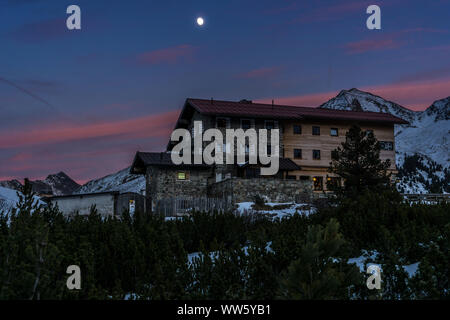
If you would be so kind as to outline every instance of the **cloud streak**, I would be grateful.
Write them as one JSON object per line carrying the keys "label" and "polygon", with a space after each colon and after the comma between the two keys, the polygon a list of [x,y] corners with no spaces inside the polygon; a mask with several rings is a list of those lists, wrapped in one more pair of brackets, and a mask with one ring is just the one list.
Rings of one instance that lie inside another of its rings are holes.
{"label": "cloud streak", "polygon": [[187,44],[183,44],[177,46],[145,52],[137,55],[135,59],[138,64],[143,65],[171,64],[176,63],[182,60],[191,58],[196,50],[194,46]]}
{"label": "cloud streak", "polygon": [[236,76],[237,78],[248,79],[260,78],[272,76],[276,75],[281,69],[281,67],[266,67],[264,68],[260,68],[241,73]]}
{"label": "cloud streak", "polygon": [[24,147],[38,145],[72,141],[77,140],[100,139],[110,137],[119,137],[117,136],[132,138],[152,137],[168,135],[171,128],[176,120],[179,111],[172,111],[166,113],[135,118],[131,119],[81,125],[61,124],[50,127],[48,126],[37,126],[26,128],[21,128],[20,132],[5,134],[1,135],[0,140],[0,149]]}

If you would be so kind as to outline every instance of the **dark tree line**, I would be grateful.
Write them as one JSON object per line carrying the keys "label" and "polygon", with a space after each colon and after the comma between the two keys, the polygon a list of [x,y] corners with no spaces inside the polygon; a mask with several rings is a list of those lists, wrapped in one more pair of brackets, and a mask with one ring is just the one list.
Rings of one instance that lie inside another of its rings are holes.
{"label": "dark tree line", "polygon": [[[309,216],[295,215],[287,219],[277,220],[261,216],[241,216],[230,213],[194,213],[189,217],[168,222],[159,217],[137,213],[132,216],[125,212],[121,219],[100,217],[94,208],[89,216],[64,217],[56,207],[35,205],[30,187],[26,183],[17,208],[12,213],[0,215],[0,299],[122,299],[131,297],[141,299],[449,299],[450,233],[449,205],[411,205],[404,203],[389,182],[385,164],[379,160],[377,141],[356,128],[350,131],[331,168],[345,179],[336,199]],[[382,290],[368,290],[366,286],[367,275],[352,264],[347,264],[349,258],[361,256],[362,250],[374,250],[379,253],[377,261],[382,267]],[[81,290],[69,290],[66,286],[68,265],[78,265],[81,269]],[[419,262],[419,268],[415,275],[409,278],[403,266]]]}

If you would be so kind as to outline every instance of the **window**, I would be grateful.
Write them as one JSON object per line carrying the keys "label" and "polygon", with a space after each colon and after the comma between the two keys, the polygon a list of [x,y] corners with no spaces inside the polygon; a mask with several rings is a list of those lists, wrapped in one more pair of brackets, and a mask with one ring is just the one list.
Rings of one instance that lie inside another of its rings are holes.
{"label": "window", "polygon": [[229,143],[224,143],[222,146],[223,149],[221,150],[225,153],[231,153],[231,148]]}
{"label": "window", "polygon": [[330,190],[336,190],[337,188],[337,187],[341,186],[341,178],[337,177],[328,177],[327,180],[327,188]]}
{"label": "window", "polygon": [[259,178],[260,176],[260,169],[258,168],[248,168],[245,170],[245,174],[246,178]]}
{"label": "window", "polygon": [[321,159],[320,150],[313,150],[313,159],[315,160],[319,160]]}
{"label": "window", "polygon": [[293,133],[296,134],[301,134],[302,132],[301,126],[299,125],[294,125],[293,128]]}
{"label": "window", "polygon": [[275,128],[275,121],[270,120],[266,120],[265,123],[265,127],[267,130],[271,130]]}
{"label": "window", "polygon": [[393,142],[384,141],[380,141],[380,146],[381,150],[392,151],[393,151],[394,145],[393,147]]}
{"label": "window", "polygon": [[247,119],[241,119],[241,128],[245,130],[250,129],[252,126],[252,121]]}
{"label": "window", "polygon": [[323,189],[323,177],[314,177],[313,179],[314,191],[322,191]]}
{"label": "window", "polygon": [[177,180],[182,180],[180,181],[188,180],[188,173],[186,172],[178,172],[177,175]]}
{"label": "window", "polygon": [[320,127],[318,126],[313,126],[312,129],[312,134],[315,135],[320,135]]}
{"label": "window", "polygon": [[369,129],[367,131],[366,129],[366,134],[369,135],[370,134],[374,134],[373,130]]}
{"label": "window", "polygon": [[338,128],[331,128],[330,133],[331,136],[338,136]]}
{"label": "window", "polygon": [[296,180],[296,176],[290,175],[286,175],[286,180]]}
{"label": "window", "polygon": [[305,181],[309,181],[310,180],[310,176],[300,176],[300,180]]}
{"label": "window", "polygon": [[338,151],[336,150],[332,150],[331,153],[331,159],[333,160],[337,160],[338,158]]}
{"label": "window", "polygon": [[302,157],[302,150],[300,149],[294,149],[294,159],[301,159]]}
{"label": "window", "polygon": [[216,121],[216,127],[219,128],[228,128],[229,119],[225,118],[217,118]]}

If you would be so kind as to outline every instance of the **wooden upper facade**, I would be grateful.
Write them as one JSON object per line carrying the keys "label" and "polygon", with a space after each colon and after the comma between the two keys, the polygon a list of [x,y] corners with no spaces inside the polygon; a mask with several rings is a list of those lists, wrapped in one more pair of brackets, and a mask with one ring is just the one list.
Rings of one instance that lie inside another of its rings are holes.
{"label": "wooden upper facade", "polygon": [[[316,187],[316,191],[326,189],[326,180],[330,178],[327,170],[331,161],[331,154],[345,139],[346,133],[352,125],[357,124],[364,130],[372,130],[375,136],[382,143],[381,159],[391,159],[391,172],[396,173],[395,158],[395,148],[394,125],[407,123],[405,121],[389,114],[370,112],[344,111],[300,107],[259,104],[248,101],[235,102],[192,99],[187,99],[175,128],[184,128],[192,130],[194,121],[202,121],[204,131],[210,128],[231,129],[241,128],[245,130],[249,128],[260,129],[269,129],[276,128],[280,129],[280,157],[291,159],[302,169],[290,172],[284,176],[290,179],[314,180]],[[169,143],[168,150],[174,146]]]}

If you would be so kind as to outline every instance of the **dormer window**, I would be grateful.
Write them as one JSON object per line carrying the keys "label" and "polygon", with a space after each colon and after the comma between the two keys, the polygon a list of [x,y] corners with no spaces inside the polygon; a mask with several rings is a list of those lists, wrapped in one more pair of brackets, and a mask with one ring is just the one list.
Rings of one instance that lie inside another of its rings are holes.
{"label": "dormer window", "polygon": [[241,127],[244,131],[245,130],[252,128],[252,120],[246,119],[241,119]]}
{"label": "dormer window", "polygon": [[265,123],[265,129],[270,130],[275,129],[275,121],[271,120],[266,120]]}
{"label": "dormer window", "polygon": [[220,129],[224,129],[229,128],[229,123],[230,123],[228,118],[217,118],[216,121],[216,127]]}

